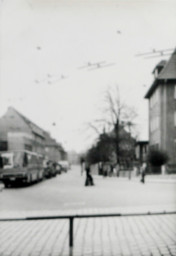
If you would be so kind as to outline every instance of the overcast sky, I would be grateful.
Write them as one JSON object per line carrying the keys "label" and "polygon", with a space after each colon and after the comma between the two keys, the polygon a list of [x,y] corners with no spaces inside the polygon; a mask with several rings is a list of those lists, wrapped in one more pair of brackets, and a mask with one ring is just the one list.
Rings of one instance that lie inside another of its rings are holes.
{"label": "overcast sky", "polygon": [[[149,52],[154,49],[158,50],[162,49],[175,48],[176,42],[176,1],[143,0],[133,1],[91,0],[84,1],[54,0],[1,0],[1,31],[0,62],[1,66],[0,81],[0,117],[4,114],[8,106],[12,106],[41,127],[49,131],[56,140],[62,143],[67,150],[74,149],[78,152],[87,148],[96,137],[95,133],[87,128],[86,123],[102,116],[103,101],[105,90],[118,84],[121,96],[128,105],[136,108],[138,115],[136,122],[138,131],[141,139],[148,139],[148,106],[144,96],[153,81],[152,71],[155,66],[163,57],[149,59],[134,56],[138,53]],[[89,62],[98,62],[105,61],[116,65],[90,71],[78,68]]]}

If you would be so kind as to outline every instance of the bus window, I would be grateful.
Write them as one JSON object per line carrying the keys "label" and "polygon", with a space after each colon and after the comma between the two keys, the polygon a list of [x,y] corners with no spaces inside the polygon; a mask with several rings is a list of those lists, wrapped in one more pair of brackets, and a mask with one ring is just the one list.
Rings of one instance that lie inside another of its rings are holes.
{"label": "bus window", "polygon": [[4,153],[2,154],[3,162],[3,169],[12,168],[13,168],[13,154],[11,153]]}
{"label": "bus window", "polygon": [[28,157],[26,153],[24,153],[23,162],[23,167],[26,167],[28,164]]}
{"label": "bus window", "polygon": [[15,168],[20,167],[24,166],[23,165],[23,153],[21,152],[14,152],[14,159],[13,157],[14,161],[14,166]]}
{"label": "bus window", "polygon": [[0,156],[0,168],[3,169],[3,159],[1,155]]}
{"label": "bus window", "polygon": [[32,154],[30,154],[32,155],[28,154],[28,166],[33,167],[37,165],[37,156]]}

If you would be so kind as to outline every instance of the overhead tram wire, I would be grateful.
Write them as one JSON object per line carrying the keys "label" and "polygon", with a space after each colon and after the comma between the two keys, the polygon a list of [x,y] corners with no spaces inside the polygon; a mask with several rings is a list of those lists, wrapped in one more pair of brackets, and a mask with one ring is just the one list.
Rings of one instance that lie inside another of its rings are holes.
{"label": "overhead tram wire", "polygon": [[90,71],[103,68],[107,68],[107,67],[115,65],[117,63],[106,63],[108,64],[101,65],[97,65],[87,70]]}
{"label": "overhead tram wire", "polygon": [[146,58],[150,58],[164,56],[169,56],[174,50],[174,48],[170,48],[168,49],[155,50],[154,48],[151,52],[140,53],[135,55],[137,57],[142,57],[144,56]]}
{"label": "overhead tram wire", "polygon": [[144,59],[148,59],[162,57],[169,56],[173,53],[169,53],[167,54],[154,55],[152,56],[153,55],[145,57],[144,58]]}
{"label": "overhead tram wire", "polygon": [[87,69],[87,71],[95,70],[97,69],[104,68],[117,64],[115,63],[108,63],[105,61],[100,61],[98,62],[93,62],[95,63],[91,62],[87,62],[87,64],[80,67],[77,69]]}
{"label": "overhead tram wire", "polygon": [[98,62],[88,62],[84,65],[80,67],[78,67],[78,69],[82,69],[98,66],[96,65],[100,65],[107,62],[105,61],[100,61]]}

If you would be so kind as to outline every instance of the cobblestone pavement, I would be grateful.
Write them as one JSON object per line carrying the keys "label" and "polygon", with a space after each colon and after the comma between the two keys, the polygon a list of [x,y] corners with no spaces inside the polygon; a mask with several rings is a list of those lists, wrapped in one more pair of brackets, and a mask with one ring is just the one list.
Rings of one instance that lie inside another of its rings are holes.
{"label": "cobblestone pavement", "polygon": [[[176,256],[176,214],[168,214],[166,215],[157,215],[125,217],[116,217],[77,219],[74,220],[74,249],[70,252],[68,239],[69,221],[66,219],[54,220],[24,221],[0,222],[0,256],[86,256],[90,255],[97,256],[150,256]],[[94,213],[101,213],[97,210],[84,209],[81,213],[83,214]],[[102,211],[105,213],[109,213],[109,208],[107,211]]]}

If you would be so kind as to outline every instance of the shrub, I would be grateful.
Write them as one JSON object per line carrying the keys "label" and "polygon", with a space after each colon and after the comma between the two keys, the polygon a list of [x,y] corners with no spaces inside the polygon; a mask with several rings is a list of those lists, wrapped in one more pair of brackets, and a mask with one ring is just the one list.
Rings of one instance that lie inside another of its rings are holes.
{"label": "shrub", "polygon": [[157,166],[157,167],[166,164],[169,159],[168,155],[165,151],[159,150],[153,150],[149,151],[147,159],[149,163],[153,166]]}

